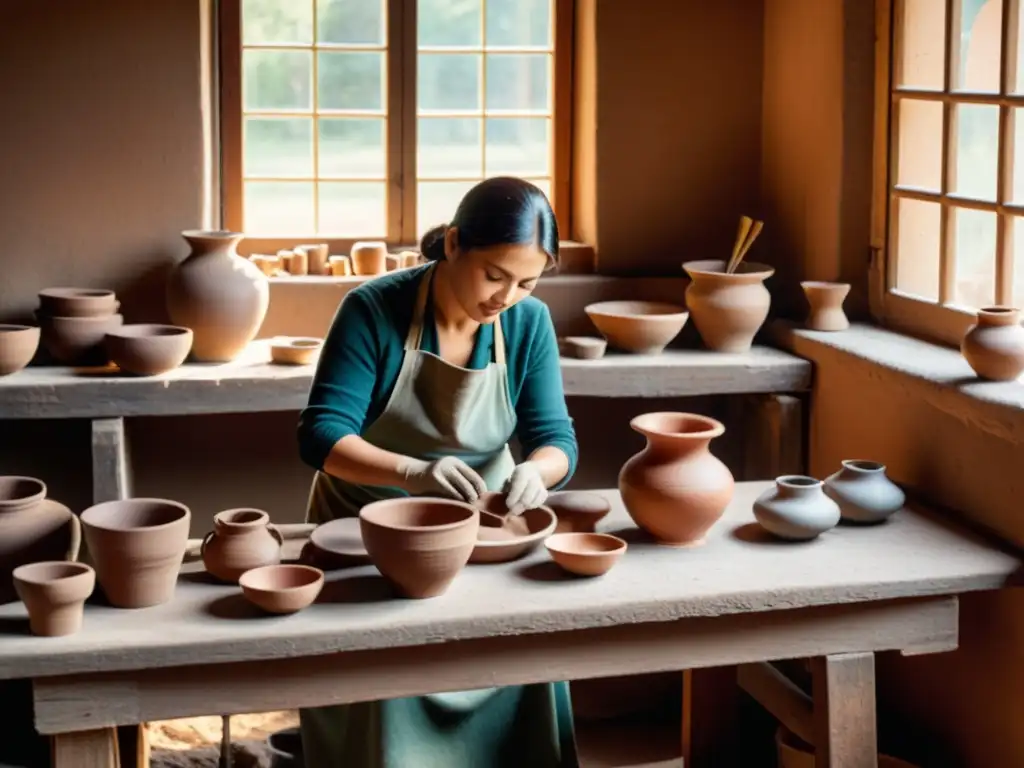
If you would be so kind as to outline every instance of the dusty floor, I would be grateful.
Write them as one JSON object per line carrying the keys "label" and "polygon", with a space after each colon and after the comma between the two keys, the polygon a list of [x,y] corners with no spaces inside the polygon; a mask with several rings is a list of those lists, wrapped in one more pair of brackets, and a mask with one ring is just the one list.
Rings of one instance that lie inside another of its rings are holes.
{"label": "dusty floor", "polygon": [[[148,727],[151,756],[151,768],[217,768],[220,750],[222,721],[220,717],[198,717],[150,723]],[[298,726],[298,712],[273,712],[231,716],[231,739],[233,747],[233,768],[269,768],[271,757],[265,746],[267,736],[275,731]]]}

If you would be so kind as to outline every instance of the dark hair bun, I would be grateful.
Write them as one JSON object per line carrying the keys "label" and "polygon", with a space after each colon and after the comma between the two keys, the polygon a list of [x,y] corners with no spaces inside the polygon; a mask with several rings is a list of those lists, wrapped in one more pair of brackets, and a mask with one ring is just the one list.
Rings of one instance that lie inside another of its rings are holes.
{"label": "dark hair bun", "polygon": [[442,224],[434,227],[427,231],[423,236],[420,242],[420,252],[424,259],[428,261],[444,261],[446,257],[445,252],[445,239],[448,228],[448,224]]}

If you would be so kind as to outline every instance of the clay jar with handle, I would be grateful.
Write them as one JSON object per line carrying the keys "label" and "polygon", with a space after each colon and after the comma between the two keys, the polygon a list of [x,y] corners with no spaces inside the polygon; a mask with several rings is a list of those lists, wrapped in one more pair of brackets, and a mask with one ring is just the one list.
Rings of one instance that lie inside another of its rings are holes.
{"label": "clay jar with handle", "polygon": [[55,560],[73,561],[78,559],[82,535],[78,518],[66,506],[47,498],[47,487],[44,482],[35,478],[20,476],[0,476],[0,601],[5,602],[15,598],[11,574],[18,566],[34,562]]}
{"label": "clay jar with handle", "polygon": [[206,534],[201,544],[201,555],[207,572],[221,581],[236,583],[243,573],[254,568],[280,563],[283,537],[274,525],[270,523],[268,513],[257,509],[242,508],[222,511],[214,515],[214,529]]}
{"label": "clay jar with handle", "polygon": [[998,381],[1016,380],[1024,370],[1024,329],[1020,324],[1020,310],[1008,307],[989,307],[978,310],[976,324],[969,328],[961,343],[961,354],[980,378]]}
{"label": "clay jar with handle", "polygon": [[862,460],[843,460],[841,469],[826,479],[824,483],[825,493],[839,505],[842,520],[858,523],[881,523],[902,508],[905,502],[905,495],[902,489],[887,477],[885,465],[879,462]]}
{"label": "clay jar with handle", "polygon": [[685,262],[683,266],[691,280],[685,292],[686,304],[693,322],[706,346],[713,351],[736,353],[750,351],[754,337],[767,318],[772,298],[763,282],[775,273],[772,267],[762,264],[741,262],[734,273],[725,273],[726,262],[719,260]]}
{"label": "clay jar with handle", "polygon": [[619,474],[618,485],[625,508],[637,525],[663,543],[679,546],[689,546],[701,544],[706,532],[719,520],[733,496],[734,479],[729,469],[708,450],[711,440],[722,435],[726,428],[717,420],[697,414],[672,412],[653,412],[634,417],[629,426],[647,438],[646,448],[626,461]]}
{"label": "clay jar with handle", "polygon": [[194,360],[205,362],[226,362],[236,358],[259,331],[269,306],[269,282],[256,264],[238,255],[236,248],[245,235],[230,232],[189,230],[181,233],[191,247],[190,255],[176,267],[169,278],[166,289],[167,308],[173,324],[193,329],[192,352]]}

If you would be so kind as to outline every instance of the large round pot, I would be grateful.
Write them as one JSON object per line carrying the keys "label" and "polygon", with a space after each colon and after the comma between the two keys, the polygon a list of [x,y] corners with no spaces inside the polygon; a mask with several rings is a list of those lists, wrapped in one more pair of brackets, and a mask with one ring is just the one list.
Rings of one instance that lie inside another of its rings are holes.
{"label": "large round pot", "polygon": [[1016,380],[1024,370],[1024,329],[1020,324],[1020,310],[1008,307],[988,307],[978,310],[976,323],[969,328],[961,343],[961,354],[980,378],[997,381]]}
{"label": "large round pot", "polygon": [[141,608],[165,603],[173,597],[181,564],[186,550],[191,516],[189,508],[175,501],[151,498],[138,498],[101,503],[86,509],[80,516],[87,548],[93,561],[98,581],[109,602],[118,608]]}
{"label": "large round pot", "polygon": [[204,362],[226,362],[236,358],[259,331],[269,306],[269,282],[256,265],[238,255],[236,248],[245,235],[240,233],[190,230],[181,233],[192,249],[188,257],[175,268],[168,280],[166,294],[167,306],[172,322],[193,330],[192,358]]}
{"label": "large round pot", "polygon": [[439,596],[446,591],[457,574],[467,563],[477,541],[480,519],[479,511],[472,505],[453,500],[415,497],[404,497],[373,502],[360,510],[360,530],[369,557],[378,570],[405,596],[411,598],[426,598]]}
{"label": "large round pot", "polygon": [[645,448],[625,462],[619,474],[618,484],[624,505],[635,523],[663,543],[680,546],[701,544],[708,530],[719,520],[734,495],[734,479],[729,469],[709,451],[710,441],[724,433],[726,427],[717,420],[697,414],[672,412],[655,412],[641,415],[631,420],[630,426],[648,439]]}
{"label": "large round pot", "polygon": [[735,353],[746,352],[751,348],[754,337],[765,321],[770,307],[771,297],[763,282],[774,274],[774,268],[763,264],[741,262],[734,273],[725,273],[726,262],[718,260],[685,262],[683,268],[691,279],[685,293],[687,308],[702,339],[708,348],[715,351]]}

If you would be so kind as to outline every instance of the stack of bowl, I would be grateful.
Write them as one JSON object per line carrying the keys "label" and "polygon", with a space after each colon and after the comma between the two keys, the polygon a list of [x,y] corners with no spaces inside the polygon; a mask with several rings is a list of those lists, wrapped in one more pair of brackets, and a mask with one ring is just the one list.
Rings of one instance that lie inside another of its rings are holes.
{"label": "stack of bowl", "polygon": [[118,311],[120,305],[113,291],[102,289],[68,288],[47,288],[38,293],[40,305],[36,313],[40,325],[42,345],[56,362],[68,365],[103,365],[108,363],[103,343],[107,333],[120,327],[124,319]]}

